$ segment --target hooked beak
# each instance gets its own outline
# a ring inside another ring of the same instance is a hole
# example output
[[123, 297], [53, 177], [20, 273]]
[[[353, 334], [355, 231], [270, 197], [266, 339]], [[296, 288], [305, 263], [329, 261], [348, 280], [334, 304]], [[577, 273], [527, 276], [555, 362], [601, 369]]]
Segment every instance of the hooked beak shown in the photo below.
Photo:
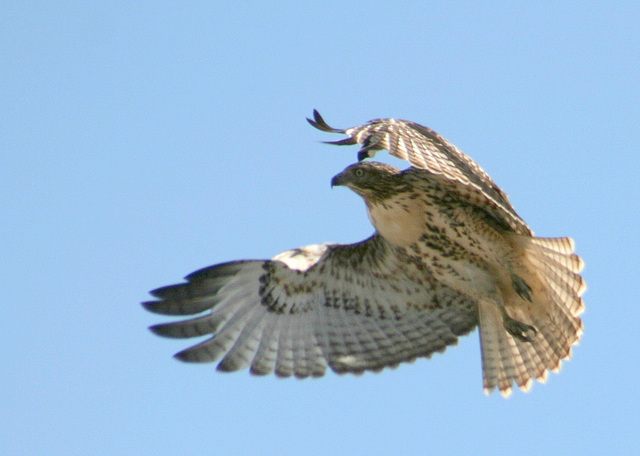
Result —
[[331, 180], [331, 187], [338, 186], [342, 186], [346, 184], [346, 180], [344, 174], [344, 172], [341, 172], [333, 177]]

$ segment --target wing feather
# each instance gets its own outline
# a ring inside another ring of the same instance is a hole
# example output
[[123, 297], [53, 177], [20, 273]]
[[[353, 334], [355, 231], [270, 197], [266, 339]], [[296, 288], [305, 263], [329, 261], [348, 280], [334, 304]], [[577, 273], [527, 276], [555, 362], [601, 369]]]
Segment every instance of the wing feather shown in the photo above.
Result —
[[250, 367], [251, 373], [255, 375], [268, 375], [274, 372], [278, 348], [278, 338], [273, 336], [277, 331], [278, 316], [274, 314], [267, 314], [264, 319], [264, 327], [259, 340], [259, 345]]
[[247, 320], [233, 346], [222, 359], [217, 368], [222, 371], [228, 372], [246, 368], [250, 365], [256, 354], [258, 349], [263, 328], [266, 322], [265, 315], [266, 312], [262, 309], [257, 308]]
[[178, 353], [176, 358], [191, 362], [219, 362], [218, 368], [223, 371], [233, 371], [249, 367], [252, 373], [262, 375], [274, 373], [279, 376], [316, 377], [324, 374], [327, 365], [337, 372], [375, 371], [420, 357], [427, 357], [457, 342], [457, 337], [470, 332], [477, 323], [477, 311], [474, 302], [441, 284], [379, 236], [375, 235], [361, 243], [350, 245], [316, 245], [286, 252], [269, 261], [244, 261], [209, 267], [187, 276], [187, 283], [161, 288], [152, 293], [159, 299], [142, 304], [154, 312], [172, 315], [192, 315], [195, 310], [209, 310], [207, 314], [186, 320], [155, 325], [150, 329], [161, 336], [182, 338], [209, 335], [209, 339]]
[[493, 208], [492, 215], [505, 222], [516, 232], [522, 234], [532, 234], [531, 230], [517, 213], [509, 201], [508, 197], [476, 162], [436, 132], [415, 122], [391, 118], [370, 120], [367, 124], [346, 129], [336, 129], [329, 126], [315, 109], [313, 119], [307, 119], [310, 124], [319, 130], [332, 133], [342, 133], [348, 135], [348, 140], [334, 142], [330, 144], [345, 145], [358, 144], [362, 146], [358, 153], [359, 160], [374, 156], [379, 150], [387, 150], [391, 155], [408, 161], [413, 167], [430, 173], [439, 177], [442, 185], [456, 191], [465, 198], [476, 200], [470, 203]]

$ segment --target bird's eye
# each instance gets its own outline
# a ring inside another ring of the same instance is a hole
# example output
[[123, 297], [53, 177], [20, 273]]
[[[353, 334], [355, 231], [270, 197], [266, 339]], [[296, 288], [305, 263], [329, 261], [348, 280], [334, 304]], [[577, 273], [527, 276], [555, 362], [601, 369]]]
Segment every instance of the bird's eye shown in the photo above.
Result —
[[356, 177], [361, 177], [365, 174], [363, 169], [356, 169], [354, 174], [355, 174]]

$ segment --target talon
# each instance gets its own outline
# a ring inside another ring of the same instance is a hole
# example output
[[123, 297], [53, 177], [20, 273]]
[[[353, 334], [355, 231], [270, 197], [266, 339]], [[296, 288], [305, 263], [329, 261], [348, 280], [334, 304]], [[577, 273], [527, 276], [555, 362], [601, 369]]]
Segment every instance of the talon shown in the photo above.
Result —
[[532, 342], [533, 338], [537, 332], [537, 331], [534, 327], [524, 323], [518, 321], [512, 318], [507, 315], [504, 315], [504, 326], [507, 331], [513, 336], [524, 342]]

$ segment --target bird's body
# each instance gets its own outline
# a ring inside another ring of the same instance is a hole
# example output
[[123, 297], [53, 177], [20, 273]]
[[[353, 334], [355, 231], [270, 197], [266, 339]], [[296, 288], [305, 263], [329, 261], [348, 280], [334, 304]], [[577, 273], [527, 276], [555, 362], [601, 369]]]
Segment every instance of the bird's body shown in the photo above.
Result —
[[[414, 257], [428, 268], [428, 273], [452, 288], [474, 298], [483, 293], [479, 290], [489, 287], [493, 279], [489, 275], [504, 268], [505, 260], [515, 255], [505, 241], [504, 230], [480, 213], [478, 208], [465, 203], [459, 196], [448, 191], [438, 183], [438, 178], [413, 167], [403, 172], [386, 165], [373, 162], [362, 162], [345, 171], [353, 173], [354, 169], [382, 169], [394, 178], [393, 195], [378, 197], [363, 191], [369, 217], [378, 234], [393, 245], [405, 250], [406, 254]], [[362, 191], [355, 187], [356, 192]]]
[[[583, 308], [578, 298], [584, 289], [584, 283], [577, 273], [582, 267], [582, 261], [569, 251], [570, 239], [546, 240], [532, 237], [524, 228], [519, 232], [507, 223], [511, 215], [500, 217], [494, 213], [495, 206], [489, 198], [482, 198], [458, 184], [421, 169], [410, 168], [402, 172], [390, 166], [372, 162], [362, 162], [348, 168], [333, 180], [344, 183], [365, 199], [369, 215], [377, 233], [426, 270], [422, 273], [477, 303], [481, 329], [486, 333], [487, 345], [495, 344], [495, 349], [483, 345], [485, 371], [495, 364], [499, 374], [493, 378], [485, 376], [485, 388], [489, 390], [496, 386], [508, 394], [512, 378], [523, 388], [528, 388], [531, 379], [542, 377], [544, 371], [558, 368], [562, 359], [569, 355], [571, 345], [576, 342], [583, 326], [576, 313], [565, 309], [566, 302], [553, 295], [553, 287], [566, 287], [573, 295], [568, 300], [578, 312]], [[555, 260], [546, 256], [560, 257], [559, 269], [540, 277], [540, 261], [550, 263]], [[509, 354], [498, 361], [491, 358], [494, 353]], [[496, 333], [503, 337], [490, 343]], [[564, 250], [556, 252], [557, 244], [562, 245]], [[394, 191], [378, 190], [384, 181], [383, 187]]]
[[[569, 238], [536, 238], [502, 192], [478, 165], [435, 133], [416, 124], [390, 119], [378, 120], [368, 132], [366, 126], [348, 130], [330, 129], [318, 114], [312, 123], [325, 131], [344, 132], [364, 144], [361, 154], [384, 147], [393, 153], [403, 149], [414, 166], [404, 171], [378, 162], [361, 162], [350, 166], [334, 177], [331, 184], [347, 186], [363, 198], [376, 233], [368, 239], [352, 245], [319, 244], [284, 252], [269, 260], [232, 262], [204, 269], [188, 276], [187, 283], [160, 288], [151, 293], [160, 300], [144, 303], [150, 311], [174, 315], [209, 313], [187, 321], [156, 325], [153, 332], [169, 337], [188, 337], [209, 334], [213, 337], [176, 355], [185, 361], [220, 361], [219, 370], [235, 370], [250, 366], [252, 373], [302, 377], [322, 375], [327, 366], [338, 372], [375, 371], [439, 351], [457, 342], [457, 337], [480, 325], [485, 391], [496, 388], [508, 395], [514, 382], [526, 391], [534, 379], [544, 380], [548, 370], [556, 370], [580, 337], [583, 281], [579, 275], [582, 265]], [[434, 172], [429, 163], [439, 165]]]

